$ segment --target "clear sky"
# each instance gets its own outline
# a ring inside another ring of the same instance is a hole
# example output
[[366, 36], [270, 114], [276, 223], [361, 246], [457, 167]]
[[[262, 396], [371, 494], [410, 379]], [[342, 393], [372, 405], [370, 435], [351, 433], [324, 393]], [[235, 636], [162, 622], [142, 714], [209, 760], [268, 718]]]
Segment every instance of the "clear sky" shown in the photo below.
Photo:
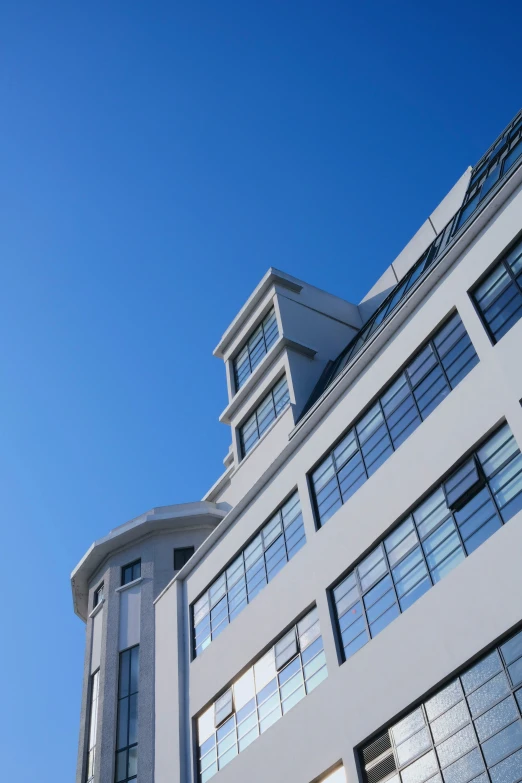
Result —
[[4, 0], [0, 10], [0, 236], [1, 282], [0, 485], [2, 514], [3, 633], [0, 647], [2, 780], [71, 783], [75, 771], [85, 626], [73, 613], [68, 575], [94, 539], [153, 506], [200, 499], [222, 471], [230, 433], [216, 420], [225, 404], [225, 370], [211, 349], [270, 264], [357, 303], [470, 163], [474, 164], [522, 104], [520, 33], [522, 11], [513, 3], [302, 0], [95, 2]]

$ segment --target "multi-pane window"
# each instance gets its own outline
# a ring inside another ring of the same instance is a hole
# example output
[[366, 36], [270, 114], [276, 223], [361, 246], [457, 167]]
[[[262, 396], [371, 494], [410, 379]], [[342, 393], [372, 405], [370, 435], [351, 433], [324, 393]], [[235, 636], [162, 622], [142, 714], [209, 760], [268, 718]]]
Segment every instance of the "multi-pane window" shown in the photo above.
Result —
[[94, 591], [93, 602], [93, 608], [94, 608], [100, 604], [103, 600], [104, 596], [104, 587], [103, 583]]
[[138, 692], [139, 670], [139, 646], [135, 646], [120, 653], [119, 662], [118, 709], [115, 783], [129, 783], [137, 780], [138, 736]]
[[96, 759], [96, 742], [97, 722], [98, 710], [99, 688], [99, 669], [90, 677], [90, 691], [89, 722], [88, 745], [86, 773], [86, 781], [89, 783], [94, 779]]
[[137, 560], [133, 562], [122, 567], [121, 578], [121, 586], [125, 585], [141, 577], [141, 560]]
[[246, 456], [267, 429], [272, 423], [285, 409], [290, 401], [286, 376], [283, 376], [274, 386], [261, 402], [252, 414], [239, 429], [241, 451], [242, 457]]
[[296, 492], [264, 526], [256, 536], [231, 564], [209, 587], [193, 607], [194, 652], [197, 657], [212, 642], [242, 610], [274, 577], [305, 543], [305, 535], [298, 493]]
[[493, 269], [487, 276], [474, 290], [472, 294], [473, 298], [491, 337], [496, 343], [522, 316], [522, 240], [520, 240]]
[[522, 631], [484, 657], [369, 744], [361, 750], [366, 783], [425, 783], [470, 783], [517, 783], [522, 777]]
[[214, 775], [277, 721], [327, 677], [326, 664], [317, 611], [315, 607], [276, 643], [267, 653], [252, 666], [198, 718], [198, 752], [200, 779], [203, 783]]
[[184, 567], [184, 566], [192, 556], [194, 553], [195, 549], [192, 545], [191, 547], [175, 548], [173, 556], [174, 558], [174, 569], [175, 571], [179, 570]]
[[250, 337], [245, 345], [233, 361], [234, 378], [236, 391], [240, 389], [275, 342], [279, 335], [276, 317], [275, 310], [272, 308], [262, 322], [256, 329]]
[[508, 426], [504, 425], [459, 467], [349, 573], [333, 591], [333, 599], [345, 660], [352, 655], [486, 540], [518, 511], [522, 508], [522, 456]]
[[518, 115], [504, 131], [501, 137], [474, 170], [463, 205], [417, 261], [397, 284], [369, 319], [338, 356], [325, 370], [301, 413], [301, 417], [312, 407], [334, 380], [360, 352], [364, 346], [399, 307], [420, 279], [426, 277], [460, 233], [460, 230], [482, 203], [487, 193], [510, 172], [515, 164], [519, 164], [522, 154], [522, 116]]
[[311, 474], [311, 481], [319, 524], [324, 524], [404, 441], [470, 371], [479, 360], [458, 314], [455, 314], [413, 358], [402, 373], [391, 383], [373, 406], [356, 423], [342, 440]]

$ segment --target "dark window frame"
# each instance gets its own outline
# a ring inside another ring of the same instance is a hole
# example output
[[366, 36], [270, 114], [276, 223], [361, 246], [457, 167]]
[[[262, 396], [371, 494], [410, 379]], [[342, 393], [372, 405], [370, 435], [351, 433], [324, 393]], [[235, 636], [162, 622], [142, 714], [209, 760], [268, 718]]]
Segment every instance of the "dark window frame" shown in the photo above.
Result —
[[495, 259], [481, 275], [475, 283], [468, 289], [467, 294], [480, 321], [488, 337], [490, 342], [493, 346], [499, 343], [511, 330], [520, 319], [517, 320], [507, 331], [504, 335], [497, 339], [495, 338], [489, 325], [486, 320], [476, 299], [475, 293], [485, 281], [495, 270], [501, 264], [511, 279], [511, 282], [515, 284], [522, 294], [522, 286], [516, 279], [511, 269], [504, 259], [509, 255], [516, 245], [522, 242], [522, 230], [516, 236], [496, 257]]
[[[243, 387], [262, 361], [264, 357], [268, 354], [281, 335], [280, 327], [274, 303], [272, 300], [267, 309], [251, 329], [249, 333], [240, 346], [235, 352], [231, 360], [232, 378], [234, 389], [234, 394], [237, 394]], [[251, 353], [249, 346], [249, 342], [254, 334], [260, 327], [263, 335], [263, 341], [265, 349], [263, 356], [252, 368]], [[250, 371], [243, 382], [239, 383], [237, 363], [238, 356], [247, 348], [248, 354], [248, 362]], [[268, 321], [273, 311], [274, 318], [277, 329], [277, 335], [273, 341], [267, 347], [267, 341], [265, 331], [265, 321]]]
[[103, 582], [94, 590], [93, 597], [93, 610], [104, 600], [104, 584]]
[[[122, 587], [135, 581], [141, 577], [141, 558], [137, 558], [137, 559], [126, 564], [121, 567], [121, 585]], [[132, 569], [132, 578], [126, 581], [125, 580], [125, 571], [128, 569]], [[139, 565], [139, 572], [138, 576], [134, 576], [134, 568]]]
[[[118, 659], [117, 713], [116, 726], [115, 759], [115, 768], [114, 777], [115, 783], [131, 783], [137, 780], [137, 775], [129, 775], [129, 751], [133, 748], [139, 748], [138, 723], [136, 727], [136, 741], [129, 744], [130, 734], [130, 705], [132, 696], [136, 696], [136, 721], [138, 722], [139, 706], [140, 651], [140, 644], [136, 644], [119, 652]], [[119, 720], [119, 705], [123, 700], [127, 700], [127, 727], [126, 732], [127, 744], [121, 747], [118, 746], [118, 742], [120, 729]], [[123, 656], [129, 654], [127, 692], [123, 697], [120, 693], [121, 679], [121, 669]], [[126, 754], [126, 776], [118, 781], [117, 774], [117, 767], [118, 755], [124, 751]], [[136, 690], [131, 691], [132, 675], [132, 665], [133, 651], [137, 650], [137, 670], [138, 678]]]
[[[174, 571], [180, 571], [188, 561], [195, 553], [195, 546], [187, 546], [185, 547], [175, 547], [173, 550], [173, 557]], [[178, 553], [183, 559], [183, 564], [176, 566], [176, 556]], [[187, 556], [186, 556], [189, 551], [191, 553]]]
[[[290, 394], [286, 372], [282, 372], [276, 379], [267, 391], [244, 418], [237, 427], [237, 432], [239, 444], [239, 452], [241, 460], [245, 459], [253, 450], [266, 433], [270, 430], [279, 417], [284, 413], [291, 403]], [[269, 398], [271, 398], [272, 406], [274, 417], [262, 432], [259, 431], [259, 423], [257, 414], [260, 409]], [[255, 416], [256, 418], [256, 426], [257, 438], [247, 451], [245, 448], [244, 437], [244, 430], [247, 423]], [[288, 398], [281, 408], [277, 411], [274, 395], [274, 390], [283, 379], [286, 383], [286, 391], [283, 396]]]

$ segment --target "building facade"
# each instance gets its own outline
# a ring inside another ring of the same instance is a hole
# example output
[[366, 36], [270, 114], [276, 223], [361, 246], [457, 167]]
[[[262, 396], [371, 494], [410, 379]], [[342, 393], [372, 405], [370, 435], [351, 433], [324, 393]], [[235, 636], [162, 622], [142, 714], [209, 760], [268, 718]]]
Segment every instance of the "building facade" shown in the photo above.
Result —
[[387, 783], [519, 783], [522, 771], [522, 113], [515, 118], [474, 168], [467, 170], [359, 305], [348, 302], [273, 268], [269, 270], [223, 336], [214, 353], [225, 365], [229, 401], [219, 420], [230, 427], [231, 443], [222, 474], [201, 501], [153, 509], [94, 543], [72, 574], [74, 608], [86, 624], [86, 646], [76, 783], [246, 783]]

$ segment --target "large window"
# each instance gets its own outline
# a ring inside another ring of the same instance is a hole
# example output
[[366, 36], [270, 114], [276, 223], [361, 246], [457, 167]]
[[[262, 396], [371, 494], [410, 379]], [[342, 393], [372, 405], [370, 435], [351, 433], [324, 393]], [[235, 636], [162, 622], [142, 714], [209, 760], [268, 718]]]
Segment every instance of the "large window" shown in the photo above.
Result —
[[282, 636], [271, 649], [239, 678], [198, 719], [198, 751], [200, 779], [204, 783], [226, 765], [323, 681], [327, 676], [326, 664], [317, 611], [313, 609], [289, 631]]
[[238, 354], [233, 361], [234, 376], [236, 392], [242, 387], [257, 366], [275, 342], [279, 335], [276, 317], [273, 307], [262, 322], [249, 338], [246, 344]]
[[379, 783], [385, 779], [390, 783], [463, 783], [515, 783], [522, 779], [522, 632], [519, 632], [463, 672], [454, 680], [362, 749], [362, 762], [366, 783]]
[[486, 540], [518, 511], [522, 508], [522, 456], [508, 426], [504, 425], [463, 463], [374, 549], [333, 591], [333, 600], [345, 660], [352, 655]]
[[139, 672], [139, 646], [135, 646], [120, 653], [119, 662], [118, 711], [115, 783], [129, 783], [137, 780], [138, 738], [138, 694]]
[[481, 283], [474, 289], [472, 296], [491, 337], [496, 343], [522, 316], [522, 240], [520, 240], [493, 269]]
[[261, 402], [253, 413], [239, 429], [241, 451], [242, 457], [246, 456], [274, 420], [283, 412], [290, 402], [288, 387], [286, 378], [284, 375], [275, 385]]
[[193, 607], [194, 650], [196, 657], [208, 646], [283, 567], [305, 543], [305, 534], [297, 491], [264, 526], [256, 536], [231, 564], [210, 586]]
[[194, 546], [189, 546], [191, 547], [175, 548], [173, 554], [174, 566], [174, 570], [177, 571], [184, 567], [184, 566], [194, 554], [195, 550]]
[[87, 783], [91, 783], [94, 778], [96, 761], [96, 744], [97, 722], [98, 711], [99, 689], [99, 677], [100, 673], [98, 669], [90, 678], [90, 694], [89, 717], [88, 749], [87, 756], [86, 779]]
[[373, 406], [356, 423], [342, 440], [311, 474], [311, 482], [319, 525], [324, 524], [404, 441], [470, 371], [479, 360], [458, 314], [455, 314], [413, 358], [402, 373], [391, 383]]

